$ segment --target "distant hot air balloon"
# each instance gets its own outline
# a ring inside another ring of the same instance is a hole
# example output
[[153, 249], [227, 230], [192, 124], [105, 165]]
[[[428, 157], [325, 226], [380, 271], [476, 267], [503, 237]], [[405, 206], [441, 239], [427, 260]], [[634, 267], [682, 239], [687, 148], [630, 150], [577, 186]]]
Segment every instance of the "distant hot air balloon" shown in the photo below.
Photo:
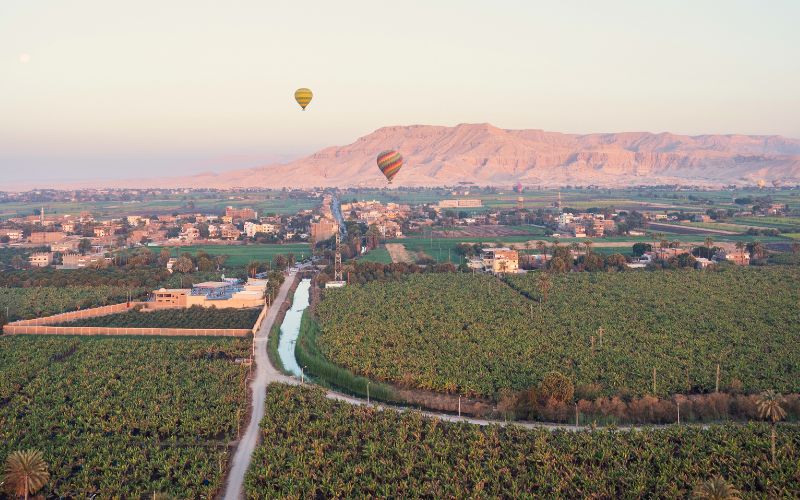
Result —
[[515, 191], [516, 192], [521, 194], [523, 191], [523, 185], [520, 183], [522, 182], [518, 182], [515, 187], [514, 189]]
[[311, 90], [307, 88], [300, 88], [296, 90], [294, 95], [297, 102], [301, 107], [304, 111], [308, 105], [311, 101], [313, 97], [313, 94]]
[[383, 173], [391, 185], [392, 180], [399, 171], [403, 164], [403, 157], [396, 151], [392, 150], [388, 150], [380, 153], [377, 157], [377, 164], [382, 173]]
[[763, 189], [765, 187], [766, 183], [763, 178], [758, 181], [758, 185], [759, 189]]

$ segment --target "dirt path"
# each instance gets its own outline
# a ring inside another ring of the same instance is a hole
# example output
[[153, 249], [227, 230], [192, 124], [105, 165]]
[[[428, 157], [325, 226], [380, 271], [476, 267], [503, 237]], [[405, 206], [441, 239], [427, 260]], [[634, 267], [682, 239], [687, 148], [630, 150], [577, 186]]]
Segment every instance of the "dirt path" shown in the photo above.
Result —
[[414, 260], [405, 248], [404, 244], [396, 243], [386, 243], [385, 246], [391, 258], [393, 263], [414, 263]]
[[276, 381], [296, 385], [296, 379], [281, 374], [269, 361], [266, 349], [268, 336], [279, 310], [286, 299], [289, 291], [297, 277], [295, 272], [291, 271], [289, 276], [282, 285], [277, 296], [254, 338], [254, 345], [256, 369], [256, 376], [250, 385], [252, 393], [252, 410], [250, 419], [245, 432], [238, 445], [234, 455], [223, 498], [227, 500], [238, 500], [244, 497], [243, 489], [244, 479], [260, 437], [259, 424], [265, 413], [266, 386]]

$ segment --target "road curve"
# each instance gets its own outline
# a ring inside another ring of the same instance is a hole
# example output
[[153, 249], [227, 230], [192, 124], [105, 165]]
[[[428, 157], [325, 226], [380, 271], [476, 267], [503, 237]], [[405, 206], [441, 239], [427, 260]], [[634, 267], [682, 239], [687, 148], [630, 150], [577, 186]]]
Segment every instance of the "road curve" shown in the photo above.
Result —
[[243, 492], [244, 479], [259, 439], [259, 424], [264, 415], [265, 407], [266, 388], [270, 383], [279, 382], [290, 384], [298, 384], [297, 380], [282, 374], [276, 370], [269, 360], [266, 348], [269, 333], [276, 319], [279, 310], [286, 299], [290, 289], [297, 277], [293, 269], [280, 288], [278, 294], [254, 338], [255, 363], [256, 375], [250, 384], [252, 400], [252, 409], [250, 419], [244, 434], [240, 440], [234, 455], [223, 498], [227, 500], [238, 500], [244, 497]]

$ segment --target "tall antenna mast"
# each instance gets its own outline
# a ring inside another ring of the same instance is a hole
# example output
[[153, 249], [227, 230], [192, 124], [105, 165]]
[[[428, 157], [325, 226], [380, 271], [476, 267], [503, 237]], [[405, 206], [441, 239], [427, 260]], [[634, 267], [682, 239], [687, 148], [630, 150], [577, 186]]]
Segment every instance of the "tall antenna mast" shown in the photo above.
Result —
[[336, 236], [336, 247], [335, 251], [334, 274], [334, 281], [343, 281], [342, 276], [341, 246], [341, 239], [339, 231], [337, 227]]

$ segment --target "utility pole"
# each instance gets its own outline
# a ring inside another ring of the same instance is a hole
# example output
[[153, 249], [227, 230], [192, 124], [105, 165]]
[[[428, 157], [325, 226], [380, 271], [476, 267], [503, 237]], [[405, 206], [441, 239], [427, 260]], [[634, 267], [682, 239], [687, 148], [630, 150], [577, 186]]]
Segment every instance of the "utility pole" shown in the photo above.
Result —
[[680, 400], [677, 400], [677, 423], [680, 424]]
[[716, 381], [715, 392], [719, 392], [720, 372], [720, 365], [721, 364], [717, 363], [716, 368]]
[[342, 276], [341, 247], [340, 249], [341, 244], [340, 233], [337, 229], [336, 236], [336, 247], [335, 251], [334, 272], [334, 281], [343, 281]]
[[458, 413], [459, 419], [461, 416], [461, 396], [459, 393], [458, 400]]

